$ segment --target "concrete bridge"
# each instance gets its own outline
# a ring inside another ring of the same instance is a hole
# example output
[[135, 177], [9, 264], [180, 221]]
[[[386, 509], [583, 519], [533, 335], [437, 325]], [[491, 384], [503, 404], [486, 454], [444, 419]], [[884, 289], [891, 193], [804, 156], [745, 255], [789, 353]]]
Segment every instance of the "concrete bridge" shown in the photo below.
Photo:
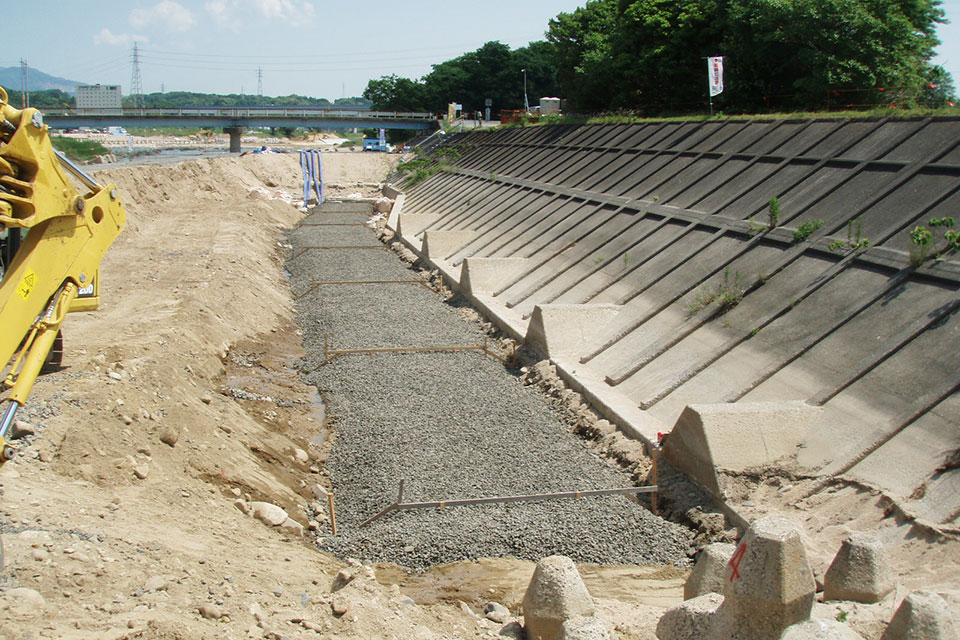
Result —
[[438, 128], [436, 115], [423, 112], [409, 112], [354, 110], [336, 110], [306, 107], [189, 107], [185, 108], [118, 109], [48, 109], [43, 112], [45, 121], [50, 127], [63, 129], [84, 127], [103, 128], [112, 126], [171, 127], [193, 126], [206, 128], [221, 127], [230, 135], [230, 152], [239, 152], [241, 137], [245, 127], [291, 127], [329, 129], [372, 128], [426, 130]]

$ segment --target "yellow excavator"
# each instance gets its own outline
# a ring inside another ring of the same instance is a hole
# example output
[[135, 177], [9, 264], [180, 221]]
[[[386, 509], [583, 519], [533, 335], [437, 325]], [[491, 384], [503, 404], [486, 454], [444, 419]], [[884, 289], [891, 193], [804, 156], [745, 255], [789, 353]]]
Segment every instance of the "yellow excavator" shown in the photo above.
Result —
[[93, 310], [99, 305], [99, 267], [103, 256], [127, 223], [124, 206], [114, 185], [103, 186], [53, 148], [41, 113], [36, 108], [17, 109], [8, 104], [8, 94], [0, 86], [0, 375], [4, 376], [0, 399], [0, 466], [16, 453], [6, 438], [19, 408], [23, 406], [43, 366], [58, 355], [59, 330], [67, 312]]

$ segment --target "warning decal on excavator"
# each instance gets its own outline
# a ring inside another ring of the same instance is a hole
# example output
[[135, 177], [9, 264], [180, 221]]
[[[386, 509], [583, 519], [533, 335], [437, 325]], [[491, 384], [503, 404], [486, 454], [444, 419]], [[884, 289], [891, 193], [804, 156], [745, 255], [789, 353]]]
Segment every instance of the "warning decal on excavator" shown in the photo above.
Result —
[[27, 300], [36, 284], [38, 279], [36, 273], [32, 270], [28, 270], [21, 280], [16, 290], [18, 294], [22, 299]]

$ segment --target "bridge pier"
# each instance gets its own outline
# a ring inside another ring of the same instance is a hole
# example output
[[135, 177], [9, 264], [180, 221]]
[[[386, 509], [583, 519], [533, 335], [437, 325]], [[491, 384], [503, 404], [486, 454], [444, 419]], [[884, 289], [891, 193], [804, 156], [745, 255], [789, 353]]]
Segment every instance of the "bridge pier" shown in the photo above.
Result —
[[232, 153], [241, 153], [241, 136], [244, 131], [244, 127], [224, 127], [224, 132], [230, 135], [229, 146], [229, 151]]

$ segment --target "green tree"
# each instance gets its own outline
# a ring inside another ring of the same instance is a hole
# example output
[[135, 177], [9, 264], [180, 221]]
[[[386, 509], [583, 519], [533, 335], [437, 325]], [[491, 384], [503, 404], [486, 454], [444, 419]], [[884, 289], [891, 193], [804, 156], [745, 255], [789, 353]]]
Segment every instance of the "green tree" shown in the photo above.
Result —
[[416, 111], [430, 111], [425, 89], [421, 83], [409, 79], [391, 75], [369, 81], [363, 93], [363, 98], [369, 100], [374, 110]]
[[935, 33], [937, 24], [945, 21], [938, 0], [592, 0], [571, 13], [561, 13], [550, 22], [548, 36], [562, 92], [580, 110], [634, 109], [659, 113], [700, 110], [706, 99], [706, 56], [725, 55], [725, 90], [718, 102], [724, 107], [747, 111], [771, 108], [820, 108], [845, 104], [926, 102], [930, 83], [953, 91], [950, 78], [930, 79], [932, 68], [929, 61], [938, 42]]
[[552, 45], [557, 81], [562, 93], [577, 109], [584, 111], [600, 111], [608, 109], [616, 102], [620, 81], [613, 67], [614, 52], [612, 46], [611, 39], [618, 26], [618, 0], [592, 0], [571, 13], [561, 13], [548, 24], [547, 41]]
[[502, 105], [494, 103], [495, 108], [519, 108], [522, 104], [523, 79], [521, 69], [526, 69], [527, 89], [531, 104], [537, 104], [539, 97], [560, 97], [561, 93], [555, 74], [556, 67], [552, 56], [553, 46], [549, 43], [543, 40], [531, 42], [528, 46], [517, 49], [513, 51], [515, 75], [510, 86], [515, 88], [515, 92], [505, 97], [505, 101]]
[[758, 98], [787, 106], [822, 108], [829, 105], [914, 102], [921, 97], [934, 47], [938, 44], [935, 34], [936, 24], [945, 20], [936, 0], [790, 0], [782, 3], [765, 0], [737, 0], [730, 5], [724, 44], [737, 71], [732, 86], [733, 102], [745, 108], [759, 105]]
[[545, 95], [558, 95], [559, 89], [554, 78], [554, 68], [551, 45], [542, 41], [531, 43], [526, 47], [511, 50], [509, 46], [495, 41], [486, 43], [476, 50], [432, 66], [432, 71], [418, 81], [391, 75], [369, 81], [363, 95], [378, 109], [413, 110], [437, 112], [445, 112], [450, 102], [461, 103], [465, 112], [483, 111], [487, 97], [492, 100], [494, 114], [501, 109], [515, 109], [523, 107], [523, 74], [522, 69], [526, 69], [528, 95], [534, 105], [538, 97]]
[[[75, 100], [73, 96], [68, 93], [61, 90], [53, 89], [38, 91], [31, 91], [29, 94], [30, 107], [41, 109], [52, 109], [73, 108], [75, 105]], [[8, 103], [16, 108], [20, 108], [22, 104], [22, 95], [20, 91], [7, 89]]]

